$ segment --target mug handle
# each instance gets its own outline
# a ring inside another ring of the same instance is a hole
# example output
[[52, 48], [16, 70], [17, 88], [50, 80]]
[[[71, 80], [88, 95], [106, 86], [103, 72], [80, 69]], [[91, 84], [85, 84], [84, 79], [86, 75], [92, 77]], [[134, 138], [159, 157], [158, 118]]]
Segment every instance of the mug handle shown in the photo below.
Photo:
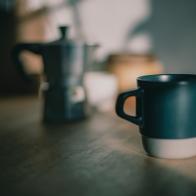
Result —
[[24, 68], [23, 63], [20, 58], [20, 54], [24, 51], [29, 51], [33, 53], [38, 54], [40, 55], [41, 53], [41, 48], [42, 44], [38, 43], [20, 43], [15, 45], [12, 51], [12, 57], [14, 64], [15, 64], [18, 71], [23, 79], [28, 82], [34, 82], [32, 77], [31, 77], [25, 72]]
[[116, 104], [116, 112], [118, 116], [122, 117], [122, 118], [131, 122], [137, 125], [142, 125], [143, 121], [142, 117], [140, 116], [133, 116], [129, 115], [124, 112], [124, 103], [128, 97], [134, 96], [136, 97], [140, 97], [143, 92], [143, 90], [139, 88], [139, 89], [134, 90], [122, 93], [118, 96]]

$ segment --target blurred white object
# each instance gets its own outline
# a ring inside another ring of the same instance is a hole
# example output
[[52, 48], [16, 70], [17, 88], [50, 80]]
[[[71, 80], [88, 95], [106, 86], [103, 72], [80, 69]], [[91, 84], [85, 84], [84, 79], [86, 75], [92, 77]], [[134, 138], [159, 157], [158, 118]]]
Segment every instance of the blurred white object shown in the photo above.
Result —
[[176, 139], [165, 139], [153, 138], [142, 136], [142, 140], [143, 146], [146, 152], [151, 156], [158, 157], [158, 158], [175, 159], [182, 159], [191, 157], [196, 156], [196, 138]]
[[118, 86], [116, 77], [112, 74], [107, 73], [103, 72], [88, 72], [85, 74], [84, 83], [87, 92], [88, 100], [90, 105], [95, 107], [100, 111], [108, 111], [114, 109], [115, 100], [117, 93]]

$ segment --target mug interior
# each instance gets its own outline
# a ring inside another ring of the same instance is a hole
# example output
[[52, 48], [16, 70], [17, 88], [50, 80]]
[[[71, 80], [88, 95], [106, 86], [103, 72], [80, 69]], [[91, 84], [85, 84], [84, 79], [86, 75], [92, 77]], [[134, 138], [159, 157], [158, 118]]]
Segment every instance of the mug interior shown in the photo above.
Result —
[[152, 82], [160, 83], [177, 82], [184, 82], [191, 81], [195, 80], [196, 82], [196, 75], [192, 74], [158, 74], [156, 75], [147, 75], [138, 77], [138, 79], [137, 80], [141, 82]]

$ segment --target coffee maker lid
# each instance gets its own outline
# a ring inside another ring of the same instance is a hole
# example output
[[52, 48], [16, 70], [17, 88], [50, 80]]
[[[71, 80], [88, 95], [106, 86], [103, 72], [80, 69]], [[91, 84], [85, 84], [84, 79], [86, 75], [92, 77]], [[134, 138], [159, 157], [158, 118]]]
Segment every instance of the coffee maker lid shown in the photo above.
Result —
[[69, 39], [68, 30], [69, 32], [69, 26], [59, 26], [58, 29], [59, 27], [60, 34], [60, 38], [59, 38], [56, 40], [49, 42], [48, 42], [44, 44], [49, 46], [52, 45], [65, 45], [69, 44], [67, 45], [72, 45], [73, 41]]

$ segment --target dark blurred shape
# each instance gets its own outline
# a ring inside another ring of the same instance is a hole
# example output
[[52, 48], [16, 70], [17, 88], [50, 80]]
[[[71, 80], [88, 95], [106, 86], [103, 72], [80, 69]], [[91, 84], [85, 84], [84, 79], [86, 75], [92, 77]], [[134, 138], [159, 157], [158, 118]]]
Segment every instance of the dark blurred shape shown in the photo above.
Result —
[[96, 49], [98, 45], [89, 45], [84, 42], [72, 40], [69, 39], [68, 34], [68, 27], [62, 25], [59, 29], [61, 33], [61, 38], [52, 42], [44, 43], [22, 43], [18, 44], [14, 47], [13, 54], [13, 58], [18, 69], [21, 75], [26, 82], [33, 83], [33, 79], [25, 72], [22, 61], [20, 59], [20, 54], [25, 50], [39, 55], [42, 57], [44, 66], [44, 77], [45, 79], [43, 87], [44, 93], [44, 122], [62, 122], [67, 121], [78, 120], [86, 117], [87, 113], [87, 104], [86, 95], [83, 82], [84, 78], [85, 68], [85, 63], [89, 61], [90, 57], [87, 56], [92, 55], [92, 50]]
[[0, 9], [5, 11], [9, 11], [12, 10], [15, 5], [16, 1], [15, 3], [15, 0], [0, 0]]
[[137, 26], [134, 30], [129, 32], [127, 36], [127, 40], [131, 39], [134, 35], [145, 32], [149, 33], [152, 39], [153, 45], [153, 50], [159, 57], [163, 63], [166, 69], [166, 72], [196, 72], [195, 66], [196, 46], [196, 27], [195, 23], [196, 19], [196, 0], [171, 0], [173, 1], [167, 0], [164, 1], [160, 0], [151, 0], [151, 8], [152, 12], [149, 18], [148, 18]]
[[[1, 53], [0, 62], [0, 94], [2, 95], [23, 93], [33, 93], [37, 91], [38, 85], [37, 83], [26, 83], [24, 80], [23, 81], [15, 68], [11, 59], [11, 51], [16, 42], [17, 38], [17, 19], [15, 7], [15, 1], [13, 0], [6, 1], [8, 0], [5, 1], [1, 1], [0, 6], [0, 27], [1, 25], [0, 32], [0, 55]], [[36, 78], [38, 76], [31, 76]]]

